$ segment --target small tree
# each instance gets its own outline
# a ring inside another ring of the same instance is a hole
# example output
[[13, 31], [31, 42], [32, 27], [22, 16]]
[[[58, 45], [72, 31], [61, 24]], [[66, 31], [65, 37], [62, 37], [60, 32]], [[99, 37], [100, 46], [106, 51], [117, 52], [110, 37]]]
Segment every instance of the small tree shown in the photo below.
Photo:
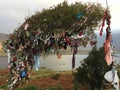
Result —
[[82, 63], [81, 66], [80, 65], [78, 69], [77, 67], [77, 71], [78, 72], [74, 73], [75, 83], [80, 84], [80, 83], [84, 85], [89, 85], [91, 89], [89, 90], [95, 90], [96, 88], [100, 90], [102, 86], [103, 83], [102, 83], [104, 79], [104, 75], [107, 70], [108, 72], [109, 66], [108, 68], [104, 58], [105, 57], [104, 50], [103, 48], [98, 48], [100, 49], [93, 48], [91, 52], [89, 53], [88, 57], [84, 59], [81, 63]]

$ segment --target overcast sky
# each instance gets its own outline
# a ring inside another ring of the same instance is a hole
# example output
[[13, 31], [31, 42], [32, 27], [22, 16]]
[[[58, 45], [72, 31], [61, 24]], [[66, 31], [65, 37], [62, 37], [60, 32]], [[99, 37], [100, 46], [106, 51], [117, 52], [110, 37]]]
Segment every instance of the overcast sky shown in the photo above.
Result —
[[[13, 32], [13, 30], [19, 26], [24, 22], [25, 18], [26, 17], [30, 16], [34, 14], [35, 14], [36, 11], [40, 11], [44, 8], [49, 8], [50, 6], [57, 5], [59, 3], [65, 1], [63, 0], [0, 0], [0, 33], [9, 33]], [[112, 30], [120, 30], [120, 24], [119, 26], [120, 20], [120, 9], [119, 0], [108, 0], [108, 4], [110, 8], [112, 17], [111, 19], [112, 23], [111, 24]], [[106, 0], [67, 0], [69, 4], [70, 3], [74, 3], [76, 1], [89, 2], [87, 1], [92, 2], [98, 2], [102, 4], [104, 7], [106, 4], [105, 5], [106, 1]]]

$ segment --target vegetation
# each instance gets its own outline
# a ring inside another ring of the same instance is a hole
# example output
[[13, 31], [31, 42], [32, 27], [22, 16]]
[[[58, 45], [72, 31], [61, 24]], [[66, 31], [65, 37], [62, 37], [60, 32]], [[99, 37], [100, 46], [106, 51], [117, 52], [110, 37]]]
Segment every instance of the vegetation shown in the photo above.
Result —
[[[43, 11], [39, 12], [38, 12], [34, 15], [30, 17], [26, 18], [25, 22], [19, 27], [15, 30], [13, 34], [10, 35], [9, 39], [5, 42], [3, 43], [4, 49], [9, 48], [13, 54], [16, 54], [16, 52], [22, 50], [24, 54], [25, 53], [34, 53], [36, 52], [45, 53], [43, 52], [47, 53], [53, 49], [54, 51], [58, 51], [55, 49], [62, 49], [60, 48], [66, 49], [68, 45], [70, 45], [76, 42], [77, 43], [80, 45], [85, 46], [87, 45], [89, 41], [91, 41], [96, 38], [94, 32], [94, 31], [98, 26], [102, 19], [104, 11], [104, 9], [101, 5], [97, 3], [95, 4], [89, 3], [85, 3], [77, 2], [74, 4], [69, 5], [65, 0], [64, 2], [52, 7], [48, 9], [43, 9]], [[77, 37], [77, 35], [82, 36], [80, 35], [85, 35], [85, 37], [74, 40], [74, 36]], [[29, 25], [27, 29], [25, 29], [26, 24]], [[96, 42], [95, 39], [94, 42]]]
[[[4, 47], [3, 47], [5, 51], [9, 48], [13, 56], [17, 54], [19, 54], [17, 58], [21, 57], [32, 56], [33, 56], [39, 53], [47, 53], [50, 51], [56, 51], [59, 49], [67, 49], [67, 46], [75, 46], [77, 43], [77, 46], [85, 46], [90, 42], [96, 43], [96, 37], [94, 33], [94, 31], [98, 26], [101, 21], [103, 16], [104, 8], [99, 4], [87, 4], [79, 2], [80, 3], [77, 2], [74, 4], [69, 5], [65, 0], [64, 2], [52, 7], [48, 9], [44, 9], [43, 11], [39, 12], [32, 16], [27, 18], [26, 19], [24, 23], [14, 31], [14, 33], [10, 35], [9, 39], [5, 42], [3, 43]], [[89, 55], [84, 61], [75, 74], [75, 80], [77, 83], [88, 84], [92, 89], [90, 90], [94, 90], [96, 88], [101, 88], [104, 72], [107, 68], [105, 66], [104, 54], [101, 48], [98, 50], [94, 48], [90, 53]], [[59, 79], [59, 74], [56, 74], [51, 77], [55, 80]], [[79, 36], [79, 38], [82, 34], [85, 37], [75, 39], [75, 37]], [[36, 87], [32, 86], [30, 87], [34, 89], [32, 90], [37, 90]], [[26, 24], [28, 24], [28, 28], [26, 30], [25, 28]], [[24, 87], [26, 88], [30, 90], [29, 87]], [[37, 75], [37, 78], [41, 76]], [[53, 89], [50, 90], [54, 90], [54, 87]]]
[[104, 58], [105, 56], [104, 49], [102, 48], [98, 49], [94, 48], [93, 49], [89, 54], [87, 58], [83, 60], [84, 61], [80, 63], [82, 63], [80, 67], [78, 68], [76, 73], [74, 74], [75, 78], [75, 84], [79, 86], [79, 84], [88, 85], [89, 85], [91, 89], [89, 90], [95, 90], [96, 88], [100, 90], [102, 88], [104, 77], [105, 71], [106, 73], [109, 69], [110, 71], [110, 67], [108, 67], [106, 63]]
[[27, 85], [18, 89], [16, 90], [39, 90], [37, 86], [31, 85]]
[[0, 85], [0, 90], [7, 90], [7, 84], [3, 85]]
[[[70, 71], [58, 71], [60, 72], [56, 71], [52, 71], [48, 69], [42, 68], [41, 68], [39, 72], [33, 72], [32, 77], [31, 75], [31, 79], [28, 83], [24, 84], [26, 82], [21, 82], [23, 83], [21, 87], [20, 85], [18, 89], [15, 90], [32, 90], [30, 89], [28, 89], [32, 87], [32, 89], [33, 90], [47, 90], [45, 89], [54, 90], [65, 90], [67, 88], [68, 88], [67, 90], [72, 90], [70, 89], [74, 90], [78, 90], [76, 88], [80, 86], [81, 84], [80, 82], [80, 85], [77, 85], [73, 87], [74, 84], [73, 79], [74, 79], [72, 75], [72, 72]], [[5, 81], [7, 80], [7, 72], [5, 72], [4, 71], [5, 70], [0, 70], [0, 74], [2, 74], [0, 77], [0, 90], [7, 90], [7, 85]], [[83, 83], [86, 85], [82, 85], [80, 88], [80, 90], [85, 90], [85, 87], [87, 87], [88, 83], [87, 84]], [[105, 90], [111, 90], [113, 89], [109, 89], [112, 87], [107, 87], [107, 89], [102, 89]], [[67, 76], [65, 77], [64, 75], [71, 75], [72, 77], [72, 78]], [[63, 79], [62, 75], [63, 76], [66, 78]], [[3, 84], [2, 81], [5, 82]], [[3, 75], [3, 72], [5, 73]], [[81, 76], [81, 75], [82, 74], [78, 75]], [[55, 83], [54, 84], [54, 85], [51, 84]], [[42, 87], [41, 88], [41, 89], [38, 88]], [[88, 87], [87, 90], [89, 90]], [[70, 88], [67, 87], [69, 86]], [[57, 76], [57, 80], [56, 78]], [[62, 76], [62, 80], [61, 79]]]
[[[31, 85], [27, 85], [23, 87], [16, 90], [39, 90], [37, 86]], [[57, 86], [51, 87], [53, 86], [47, 86], [47, 87], [40, 89], [43, 90], [64, 90], [62, 86]]]
[[60, 74], [52, 74], [51, 77], [52, 79], [57, 80], [60, 76]]
[[42, 90], [64, 90], [62, 86], [57, 86], [53, 87], [49, 86], [51, 87], [47, 86], [49, 87], [42, 88]]

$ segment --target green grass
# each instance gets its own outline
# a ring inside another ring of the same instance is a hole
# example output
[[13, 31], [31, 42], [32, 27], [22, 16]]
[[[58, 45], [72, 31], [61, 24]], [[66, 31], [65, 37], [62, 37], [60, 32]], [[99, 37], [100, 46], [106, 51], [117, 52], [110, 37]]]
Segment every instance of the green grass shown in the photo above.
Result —
[[6, 90], [7, 88], [7, 83], [6, 85], [2, 85], [0, 86], [0, 90]]
[[[33, 85], [26, 85], [26, 86], [16, 89], [18, 90], [39, 90], [37, 86]], [[64, 90], [63, 87], [58, 85], [58, 86], [53, 87], [49, 86], [41, 89], [42, 90]]]
[[18, 89], [16, 90], [38, 90], [38, 87], [34, 85], [27, 85]]
[[[55, 79], [55, 80], [59, 78], [60, 75], [65, 74], [72, 74], [72, 71], [53, 71], [49, 69], [47, 69], [43, 67], [41, 67], [39, 71], [34, 71], [33, 69], [33, 74], [31, 74], [31, 78], [33, 79], [43, 77], [51, 76], [51, 78]], [[39, 90], [37, 86], [33, 85], [26, 85], [24, 86], [17, 89], [18, 90]], [[46, 89], [51, 90], [64, 90], [63, 87], [58, 85], [59, 86], [50, 87], [52, 86], [45, 87], [41, 89], [43, 90], [48, 90]], [[0, 85], [0, 90], [6, 90], [7, 89], [7, 85]], [[104, 89], [107, 90], [115, 90], [112, 88], [108, 88], [110, 89]], [[7, 76], [2, 76], [3, 78], [7, 78]]]
[[41, 67], [39, 71], [33, 71], [33, 74], [31, 78], [33, 79], [37, 78], [50, 76], [53, 75], [57, 75], [60, 74], [58, 75], [67, 74], [71, 74], [73, 72], [69, 71], [53, 71], [49, 69], [47, 69], [43, 67]]

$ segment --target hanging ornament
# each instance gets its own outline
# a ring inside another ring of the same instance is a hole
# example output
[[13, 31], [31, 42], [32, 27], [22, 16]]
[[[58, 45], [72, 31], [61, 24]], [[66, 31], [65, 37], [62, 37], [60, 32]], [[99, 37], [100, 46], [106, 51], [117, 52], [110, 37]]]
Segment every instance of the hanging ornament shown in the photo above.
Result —
[[23, 69], [20, 73], [20, 77], [23, 78], [25, 78], [27, 76], [27, 72], [24, 70]]

